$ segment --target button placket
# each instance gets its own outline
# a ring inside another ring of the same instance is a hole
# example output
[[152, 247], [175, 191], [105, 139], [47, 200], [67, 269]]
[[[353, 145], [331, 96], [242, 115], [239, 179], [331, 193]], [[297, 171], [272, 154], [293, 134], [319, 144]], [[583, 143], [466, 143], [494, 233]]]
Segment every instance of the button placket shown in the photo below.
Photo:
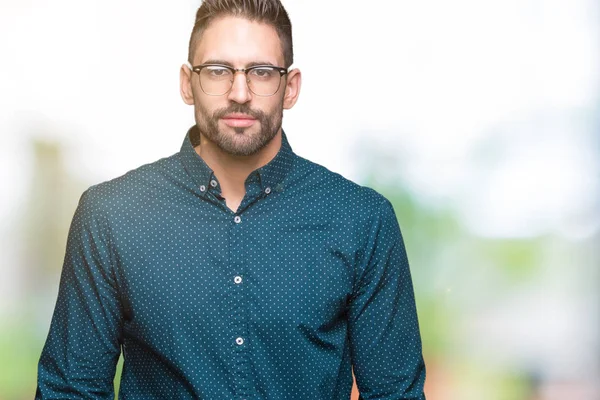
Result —
[[246, 299], [247, 294], [245, 293], [248, 288], [243, 284], [245, 275], [244, 269], [246, 264], [244, 247], [246, 242], [243, 240], [246, 227], [243, 220], [247, 217], [236, 214], [233, 215], [232, 222], [230, 226], [230, 261], [229, 290], [231, 291], [232, 307], [231, 311], [232, 322], [231, 339], [233, 355], [233, 369], [235, 373], [234, 379], [236, 390], [240, 397], [248, 398], [251, 394], [252, 390], [252, 374], [249, 351], [248, 316], [248, 305]]

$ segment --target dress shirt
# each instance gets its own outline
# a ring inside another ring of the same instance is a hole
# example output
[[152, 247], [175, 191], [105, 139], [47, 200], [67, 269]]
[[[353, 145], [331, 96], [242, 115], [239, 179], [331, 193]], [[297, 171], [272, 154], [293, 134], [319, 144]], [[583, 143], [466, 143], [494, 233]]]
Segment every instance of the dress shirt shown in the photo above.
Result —
[[424, 399], [425, 370], [410, 271], [398, 223], [391, 203], [376, 191], [358, 185], [293, 153], [284, 132], [278, 154], [267, 164], [251, 173], [245, 181], [246, 194], [236, 212], [227, 207], [218, 179], [194, 149], [199, 136], [196, 126], [188, 131], [179, 152], [87, 189], [82, 195], [71, 224], [55, 309], [46, 343], [39, 361], [36, 399], [114, 399], [113, 379], [121, 349], [125, 358], [119, 393], [120, 399], [287, 400], [349, 400], [353, 367], [362, 400]]

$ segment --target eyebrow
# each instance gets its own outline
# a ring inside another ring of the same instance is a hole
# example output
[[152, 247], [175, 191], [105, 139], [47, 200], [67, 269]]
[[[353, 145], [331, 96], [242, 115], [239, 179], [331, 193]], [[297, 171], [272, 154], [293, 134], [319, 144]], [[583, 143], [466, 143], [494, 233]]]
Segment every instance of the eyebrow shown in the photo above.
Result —
[[[218, 64], [228, 66], [235, 68], [232, 63], [225, 60], [211, 59], [212, 60], [207, 60], [202, 63], [203, 64]], [[279, 67], [278, 66], [270, 62], [266, 61], [254, 61], [256, 62], [251, 62], [246, 64], [244, 68], [248, 68], [260, 65], [266, 65], [275, 67]]]

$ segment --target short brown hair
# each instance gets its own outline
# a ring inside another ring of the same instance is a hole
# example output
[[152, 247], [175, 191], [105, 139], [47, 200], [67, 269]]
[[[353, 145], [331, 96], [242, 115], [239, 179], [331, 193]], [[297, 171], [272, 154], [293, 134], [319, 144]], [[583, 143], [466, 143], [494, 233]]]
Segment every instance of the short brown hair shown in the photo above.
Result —
[[204, 0], [196, 14], [195, 22], [190, 39], [188, 53], [188, 60], [191, 64], [197, 43], [203, 32], [210, 24], [214, 20], [219, 17], [228, 16], [242, 17], [252, 21], [269, 24], [274, 27], [277, 32], [281, 42], [284, 57], [285, 67], [289, 68], [293, 62], [292, 26], [288, 14], [282, 4], [279, 0]]

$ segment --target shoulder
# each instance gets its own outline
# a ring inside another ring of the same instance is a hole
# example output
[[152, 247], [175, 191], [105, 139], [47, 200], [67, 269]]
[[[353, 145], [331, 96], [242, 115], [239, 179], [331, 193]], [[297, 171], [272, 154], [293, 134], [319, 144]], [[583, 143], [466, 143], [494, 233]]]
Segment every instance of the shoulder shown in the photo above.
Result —
[[328, 208], [331, 212], [357, 219], [371, 221], [382, 213], [386, 214], [391, 211], [393, 215], [393, 207], [386, 197], [372, 188], [354, 182], [340, 174], [332, 171], [319, 164], [297, 155], [294, 171], [288, 182], [300, 192], [305, 194], [312, 204]]
[[153, 196], [154, 192], [163, 188], [168, 184], [173, 184], [173, 180], [180, 176], [181, 163], [175, 154], [140, 166], [127, 172], [120, 176], [90, 186], [81, 196], [79, 207], [95, 214], [101, 214], [108, 215], [119, 210], [135, 208], [137, 204]]

